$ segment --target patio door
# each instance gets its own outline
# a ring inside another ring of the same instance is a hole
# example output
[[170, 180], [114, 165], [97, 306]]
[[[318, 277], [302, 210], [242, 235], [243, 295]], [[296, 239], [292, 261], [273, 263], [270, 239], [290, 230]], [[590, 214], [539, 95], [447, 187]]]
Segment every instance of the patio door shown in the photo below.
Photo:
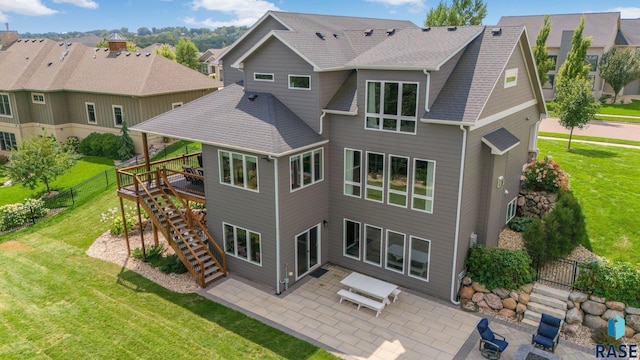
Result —
[[296, 252], [296, 280], [307, 274], [312, 270], [319, 266], [320, 258], [320, 224], [319, 224], [296, 236], [295, 242]]

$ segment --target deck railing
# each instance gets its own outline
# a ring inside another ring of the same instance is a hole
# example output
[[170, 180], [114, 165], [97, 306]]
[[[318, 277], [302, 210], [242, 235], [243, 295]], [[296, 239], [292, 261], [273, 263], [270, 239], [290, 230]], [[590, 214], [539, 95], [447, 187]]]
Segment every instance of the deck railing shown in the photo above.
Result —
[[117, 170], [117, 176], [116, 178], [119, 190], [132, 187], [135, 183], [134, 177], [139, 174], [141, 181], [147, 181], [151, 180], [144, 177], [151, 173], [162, 168], [172, 170], [176, 172], [182, 172], [183, 168], [182, 166], [186, 164], [196, 168], [200, 166], [199, 164], [198, 157], [201, 156], [201, 152], [196, 152], [198, 153], [186, 154], [172, 158], [151, 162], [148, 164], [149, 170], [147, 168], [147, 164], [141, 164], [123, 168]]

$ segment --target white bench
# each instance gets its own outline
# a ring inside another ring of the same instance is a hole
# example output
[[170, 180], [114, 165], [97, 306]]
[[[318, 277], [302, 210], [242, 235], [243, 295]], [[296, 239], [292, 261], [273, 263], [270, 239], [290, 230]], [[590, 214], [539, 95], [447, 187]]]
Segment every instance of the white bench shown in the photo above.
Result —
[[394, 304], [398, 299], [398, 296], [401, 292], [401, 290], [397, 288], [390, 294], [393, 296], [393, 300]]
[[358, 311], [362, 305], [363, 306], [371, 309], [376, 311], [376, 317], [378, 317], [386, 305], [382, 302], [377, 301], [344, 289], [340, 289], [337, 294], [340, 296], [340, 303], [345, 299], [350, 301], [358, 305]]

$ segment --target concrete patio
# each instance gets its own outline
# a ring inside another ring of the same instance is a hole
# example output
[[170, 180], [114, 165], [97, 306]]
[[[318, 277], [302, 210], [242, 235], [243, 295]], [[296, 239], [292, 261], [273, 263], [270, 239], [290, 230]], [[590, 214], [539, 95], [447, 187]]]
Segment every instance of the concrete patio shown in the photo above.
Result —
[[[324, 265], [328, 272], [318, 278], [309, 276], [278, 296], [269, 288], [231, 274], [225, 279], [199, 292], [202, 296], [242, 312], [267, 324], [318, 346], [346, 359], [483, 359], [478, 350], [479, 335], [474, 327], [481, 318], [480, 313], [467, 313], [447, 302], [404, 289], [396, 302], [385, 307], [378, 319], [374, 311], [364, 308], [357, 310], [357, 306], [349, 302], [339, 303], [337, 291], [343, 288], [339, 282], [352, 271], [336, 266]], [[530, 344], [533, 328], [513, 324], [490, 318], [490, 326], [495, 332], [505, 335], [510, 344], [502, 359], [514, 359], [520, 345]], [[556, 354], [563, 359], [594, 359], [594, 354], [562, 341], [556, 350]]]

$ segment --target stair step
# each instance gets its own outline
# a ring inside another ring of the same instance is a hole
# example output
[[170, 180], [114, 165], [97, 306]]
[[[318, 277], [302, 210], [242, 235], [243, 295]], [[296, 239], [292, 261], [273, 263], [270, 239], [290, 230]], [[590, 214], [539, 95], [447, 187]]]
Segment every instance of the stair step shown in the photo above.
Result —
[[[566, 316], [566, 311], [557, 309], [544, 305], [532, 302], [527, 303], [527, 309], [536, 313], [544, 313], [558, 318], [564, 320]], [[526, 316], [526, 311], [525, 314]]]
[[566, 290], [558, 289], [543, 285], [539, 283], [536, 283], [533, 288], [533, 292], [541, 294], [550, 297], [563, 301], [568, 300], [570, 292]]
[[211, 266], [213, 267], [206, 268], [205, 273], [205, 277], [214, 272], [218, 272], [219, 271], [219, 267], [215, 266]]
[[530, 301], [536, 303], [548, 306], [559, 310], [566, 311], [567, 309], [567, 305], [566, 301], [559, 300], [555, 298], [544, 295], [536, 292], [532, 292], [530, 296]]
[[205, 286], [220, 278], [224, 276], [225, 275], [221, 272], [217, 272], [205, 277]]
[[530, 319], [525, 317], [521, 320], [521, 324], [526, 324], [531, 326], [537, 328], [539, 324], [539, 321], [535, 321], [531, 320]]

